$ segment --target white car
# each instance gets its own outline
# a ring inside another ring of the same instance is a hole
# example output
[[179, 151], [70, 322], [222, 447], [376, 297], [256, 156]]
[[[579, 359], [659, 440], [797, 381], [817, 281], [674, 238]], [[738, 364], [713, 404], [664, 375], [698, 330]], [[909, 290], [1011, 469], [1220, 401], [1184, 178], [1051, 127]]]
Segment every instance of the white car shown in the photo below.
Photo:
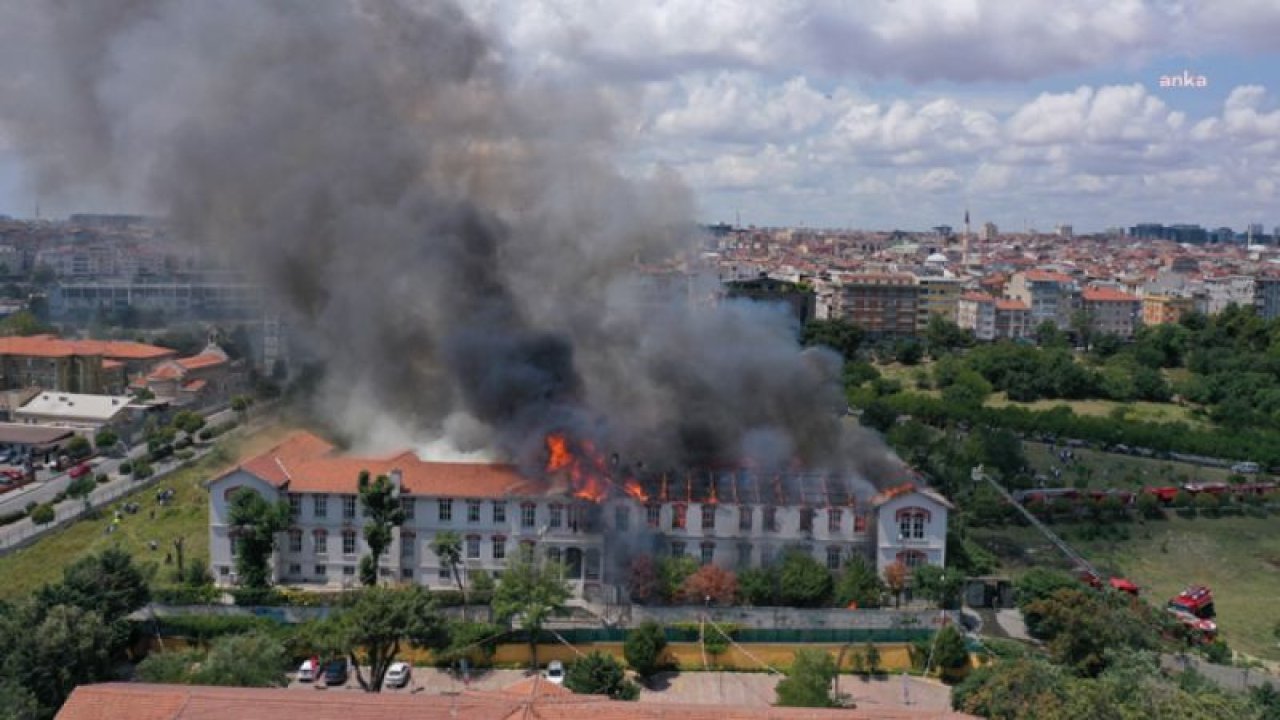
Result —
[[306, 659], [301, 665], [298, 671], [297, 678], [299, 682], [314, 682], [316, 675], [316, 668], [311, 659]]
[[547, 680], [555, 684], [561, 684], [564, 682], [565, 670], [563, 663], [557, 659], [548, 664], [545, 675]]
[[401, 688], [407, 685], [411, 677], [411, 666], [405, 662], [395, 662], [389, 668], [384, 678], [384, 685], [391, 688]]

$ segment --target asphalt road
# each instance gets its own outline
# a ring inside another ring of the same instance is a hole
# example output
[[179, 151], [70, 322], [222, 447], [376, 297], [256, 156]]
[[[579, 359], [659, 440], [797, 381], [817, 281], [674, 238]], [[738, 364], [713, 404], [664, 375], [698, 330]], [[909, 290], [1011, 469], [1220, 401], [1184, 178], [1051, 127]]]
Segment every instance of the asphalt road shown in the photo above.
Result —
[[[35, 481], [21, 488], [0, 495], [0, 515], [22, 510], [31, 502], [42, 504], [50, 501], [71, 483], [71, 479], [67, 473], [45, 469], [38, 469]], [[108, 487], [117, 482], [128, 481], [117, 475], [119, 467], [125, 458], [94, 458], [93, 475], [108, 474], [113, 479], [103, 487]], [[207, 417], [207, 425], [215, 425], [231, 420], [235, 413], [227, 408]], [[130, 448], [128, 459], [135, 459], [147, 454], [147, 445], [143, 443]]]

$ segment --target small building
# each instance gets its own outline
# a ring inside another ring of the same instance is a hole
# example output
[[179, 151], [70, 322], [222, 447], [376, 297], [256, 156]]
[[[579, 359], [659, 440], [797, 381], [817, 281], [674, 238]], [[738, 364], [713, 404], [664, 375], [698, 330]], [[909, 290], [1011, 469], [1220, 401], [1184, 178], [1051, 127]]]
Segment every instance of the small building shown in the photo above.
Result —
[[1011, 275], [1006, 291], [1008, 299], [1017, 300], [1027, 305], [1030, 311], [1029, 323], [1032, 328], [1037, 327], [1044, 322], [1052, 322], [1061, 330], [1068, 330], [1074, 307], [1073, 299], [1076, 288], [1075, 281], [1069, 276], [1062, 273], [1042, 270], [1028, 270]]
[[50, 391], [39, 394], [13, 413], [16, 422], [28, 425], [37, 425], [84, 430], [94, 432], [106, 426], [115, 424], [122, 416], [131, 401], [129, 397], [121, 396], [80, 394]]
[[1017, 339], [1029, 336], [1032, 330], [1030, 323], [1030, 313], [1028, 307], [1020, 301], [996, 298], [980, 293], [966, 293], [957, 300], [957, 324], [960, 328], [972, 331], [976, 339], [986, 341], [1001, 339]]
[[901, 563], [909, 570], [925, 565], [945, 566], [948, 514], [954, 507], [945, 497], [933, 490], [908, 483], [881, 493], [871, 500], [877, 516], [876, 563], [877, 572], [883, 575], [887, 567], [897, 562]]
[[1132, 338], [1142, 319], [1142, 301], [1138, 297], [1112, 288], [1100, 287], [1088, 287], [1081, 292], [1082, 308], [1095, 332], [1114, 335], [1126, 339]]
[[167, 361], [159, 364], [144, 377], [135, 378], [134, 387], [144, 387], [151, 391], [156, 398], [172, 402], [175, 406], [204, 405], [227, 399], [235, 389], [236, 379], [229, 356], [211, 340], [204, 350], [196, 355]]
[[0, 449], [16, 450], [21, 456], [45, 457], [62, 450], [76, 434], [73, 430], [65, 428], [41, 426], [13, 423], [0, 423]]

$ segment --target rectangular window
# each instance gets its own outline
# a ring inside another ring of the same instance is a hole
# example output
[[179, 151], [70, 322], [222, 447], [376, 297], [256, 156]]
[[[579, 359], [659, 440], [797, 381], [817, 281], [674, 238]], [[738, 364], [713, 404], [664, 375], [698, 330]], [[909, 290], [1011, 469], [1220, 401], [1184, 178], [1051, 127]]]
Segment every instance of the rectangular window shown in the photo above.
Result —
[[712, 531], [715, 529], [716, 515], [716, 506], [711, 504], [703, 504], [701, 508], [701, 526], [704, 531]]
[[686, 553], [686, 544], [681, 541], [675, 541], [670, 544], [672, 557], [683, 557]]
[[469, 500], [467, 504], [467, 519], [468, 523], [481, 523], [481, 502], [478, 500]]
[[411, 581], [413, 578], [413, 569], [407, 567], [401, 569], [401, 579]]
[[799, 530], [802, 532], [813, 532], [814, 509], [805, 507], [800, 509], [799, 526]]
[[737, 546], [737, 567], [741, 569], [749, 567], [751, 563], [752, 548], [751, 544], [743, 543]]
[[347, 555], [355, 554], [356, 550], [356, 532], [349, 530], [343, 532], [343, 553]]
[[616, 529], [624, 532], [629, 530], [630, 508], [625, 506], [617, 506], [615, 509], [615, 522], [614, 524]]
[[356, 514], [356, 496], [345, 495], [343, 498], [343, 518], [347, 520], [355, 519]]
[[227, 566], [219, 566], [219, 574], [224, 577], [229, 576], [230, 572], [230, 568]]
[[467, 559], [479, 559], [480, 555], [481, 537], [476, 535], [469, 535], [466, 540], [466, 555]]
[[302, 499], [300, 495], [295, 493], [288, 494], [288, 503], [291, 517], [296, 518], [300, 517], [301, 513]]
[[492, 539], [492, 556], [494, 560], [504, 560], [506, 552], [506, 538], [503, 536], [494, 536]]
[[323, 577], [327, 575], [327, 565], [314, 565], [314, 575]]
[[343, 567], [343, 576], [350, 577], [355, 575], [355, 567], [348, 565]]
[[444, 523], [451, 522], [452, 516], [452, 499], [440, 499], [438, 502], [438, 521]]
[[321, 532], [316, 532], [313, 536], [314, 545], [316, 554], [327, 554], [327, 533]]
[[450, 568], [446, 566], [439, 568], [438, 573], [438, 579], [441, 581], [447, 582], [451, 580]]
[[415, 518], [416, 502], [415, 498], [407, 497], [402, 497], [400, 501], [404, 516], [405, 521], [413, 521]]
[[549, 507], [550, 514], [549, 527], [556, 530], [562, 526], [563, 508], [561, 505], [552, 503]]
[[323, 495], [318, 495], [313, 497], [313, 515], [317, 518], [327, 518], [327, 496]]
[[289, 531], [289, 552], [296, 553], [302, 552], [302, 531], [300, 530], [294, 529]]
[[661, 506], [656, 504], [650, 504], [646, 506], [646, 524], [650, 527], [655, 528], [659, 527], [660, 521]]
[[524, 503], [521, 507], [521, 526], [524, 528], [531, 528], [535, 527], [536, 521], [536, 505], [532, 503]]
[[925, 516], [921, 513], [916, 513], [913, 518], [912, 523], [912, 533], [911, 537], [915, 539], [923, 539], [925, 535], [924, 529], [925, 523]]
[[739, 515], [739, 531], [748, 532], [752, 530], [753, 522], [753, 509], [746, 505], [738, 507]]
[[401, 540], [400, 552], [401, 558], [409, 559], [414, 557], [416, 550], [416, 536], [406, 536], [402, 535]]
[[684, 529], [686, 525], [687, 506], [683, 504], [674, 504], [672, 507], [673, 511], [672, 518], [672, 529]]
[[493, 522], [497, 524], [506, 522], [506, 502], [502, 501], [494, 501], [493, 503], [492, 510]]
[[842, 520], [842, 513], [840, 509], [835, 508], [831, 508], [827, 510], [828, 518], [828, 532], [831, 534], [838, 534], [841, 532]]
[[289, 576], [300, 576], [302, 572], [300, 564], [289, 564]]
[[230, 552], [231, 556], [234, 557], [238, 555], [239, 545], [238, 538], [234, 536], [229, 538]]
[[834, 571], [839, 569], [841, 565], [841, 557], [842, 553], [839, 547], [832, 546], [827, 548], [826, 555], [827, 569]]
[[771, 506], [766, 506], [764, 509], [764, 520], [763, 518], [764, 529], [768, 532], [778, 532], [778, 525], [777, 521], [776, 508]]
[[865, 513], [856, 513], [854, 517], [854, 533], [865, 533], [867, 528], [867, 517]]
[[762, 545], [760, 552], [760, 562], [761, 566], [766, 567], [770, 566], [773, 562], [774, 554], [774, 550], [772, 546], [768, 545]]
[[714, 561], [715, 544], [710, 542], [703, 542], [700, 547], [700, 560], [701, 564], [706, 565], [710, 564]]

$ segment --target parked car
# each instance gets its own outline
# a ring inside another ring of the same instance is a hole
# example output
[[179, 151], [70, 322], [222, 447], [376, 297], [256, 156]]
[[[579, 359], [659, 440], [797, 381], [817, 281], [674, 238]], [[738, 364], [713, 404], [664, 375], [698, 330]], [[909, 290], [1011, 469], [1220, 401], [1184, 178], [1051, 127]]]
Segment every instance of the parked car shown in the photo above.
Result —
[[1231, 467], [1231, 472], [1239, 474], [1255, 474], [1259, 473], [1261, 469], [1258, 463], [1254, 462], [1239, 462]]
[[562, 684], [565, 676], [565, 669], [563, 663], [557, 659], [548, 664], [546, 672], [546, 679], [555, 684]]
[[302, 663], [298, 671], [297, 678], [299, 682], [314, 682], [316, 678], [316, 664], [313, 660], [309, 658]]
[[92, 469], [88, 463], [83, 463], [83, 462], [71, 468], [68, 474], [71, 479], [77, 479], [91, 473]]
[[348, 665], [346, 659], [333, 659], [326, 664], [324, 670], [324, 679], [326, 686], [342, 686], [346, 684], [348, 677]]
[[406, 686], [411, 678], [412, 668], [407, 662], [396, 662], [391, 665], [386, 674], [384, 680], [384, 686], [392, 688], [402, 688]]

